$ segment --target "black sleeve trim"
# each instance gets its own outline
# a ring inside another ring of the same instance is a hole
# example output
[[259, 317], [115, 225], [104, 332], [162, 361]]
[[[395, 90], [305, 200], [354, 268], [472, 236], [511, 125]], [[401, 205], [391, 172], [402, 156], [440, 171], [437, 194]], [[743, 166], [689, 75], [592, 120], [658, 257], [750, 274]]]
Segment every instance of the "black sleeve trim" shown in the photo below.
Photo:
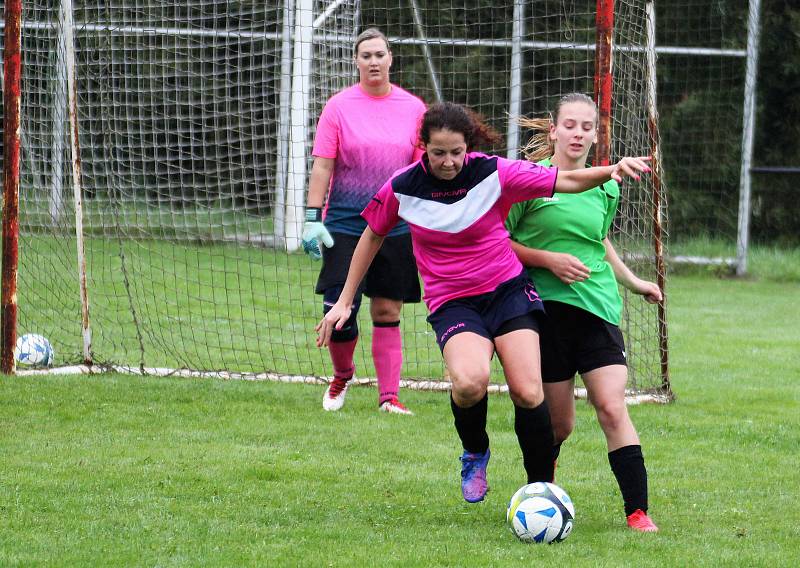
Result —
[[555, 188], [559, 172], [559, 170], [557, 166], [556, 169], [556, 174], [554, 178], [553, 185], [551, 189], [551, 192], [549, 197], [552, 197], [556, 191]]

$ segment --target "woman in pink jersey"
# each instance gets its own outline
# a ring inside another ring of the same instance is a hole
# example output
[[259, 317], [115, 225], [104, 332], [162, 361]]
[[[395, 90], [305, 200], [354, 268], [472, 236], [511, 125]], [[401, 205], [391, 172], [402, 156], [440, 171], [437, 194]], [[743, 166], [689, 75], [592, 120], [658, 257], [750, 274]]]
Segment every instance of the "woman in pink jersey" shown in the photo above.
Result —
[[434, 105], [425, 113], [419, 135], [425, 153], [421, 160], [401, 170], [385, 183], [362, 213], [368, 224], [354, 253], [347, 279], [338, 301], [316, 327], [319, 345], [328, 345], [332, 333], [349, 319], [358, 284], [390, 231], [402, 218], [409, 226], [432, 325], [452, 380], [451, 407], [462, 446], [462, 495], [467, 502], [481, 501], [487, 492], [486, 469], [490, 455], [486, 421], [490, 364], [495, 351], [501, 362], [515, 409], [515, 429], [521, 449], [528, 482], [553, 480], [553, 432], [540, 378], [537, 312], [542, 310], [540, 299], [512, 248], [503, 223], [513, 203], [552, 195], [554, 191], [573, 193], [583, 191], [606, 181], [649, 171], [645, 158], [624, 158], [617, 165], [565, 172], [519, 160], [511, 160], [471, 151], [478, 144], [492, 141], [495, 134], [463, 107], [448, 102]]
[[[303, 247], [312, 258], [323, 260], [316, 288], [317, 293], [323, 295], [323, 311], [327, 311], [337, 300], [345, 281], [352, 254], [366, 224], [360, 213], [375, 193], [394, 171], [413, 162], [421, 154], [416, 145], [419, 123], [426, 107], [421, 100], [390, 82], [389, 78], [392, 56], [386, 37], [377, 29], [369, 28], [359, 35], [354, 44], [354, 58], [359, 72], [360, 82], [336, 94], [326, 103], [318, 122], [313, 150], [314, 160], [310, 177], [303, 241]], [[332, 334], [329, 346], [335, 376], [323, 396], [323, 409], [337, 411], [343, 406], [348, 384], [354, 373], [353, 357], [359, 334], [356, 317], [362, 292], [370, 298], [370, 313], [373, 324], [372, 337], [372, 353], [378, 381], [379, 397], [378, 402], [380, 411], [403, 414], [412, 414], [398, 399], [402, 358], [400, 316], [403, 303], [420, 302], [420, 289], [408, 227], [403, 223], [394, 228], [387, 236], [385, 248], [377, 257], [356, 293], [350, 319]]]
[[[580, 374], [606, 438], [609, 462], [622, 494], [628, 525], [636, 531], [653, 532], [659, 530], [648, 514], [648, 485], [646, 469], [639, 438], [626, 407], [627, 364], [623, 337], [619, 327], [623, 304], [618, 289], [619, 284], [653, 304], [662, 300], [662, 292], [655, 283], [640, 279], [622, 262], [608, 237], [621, 193], [616, 183], [608, 182], [578, 195], [556, 195], [550, 200], [538, 199], [514, 205], [506, 222], [512, 240], [512, 247], [534, 281], [543, 300], [547, 315], [541, 323], [540, 335], [543, 390], [551, 412], [555, 441], [553, 459], [557, 459], [561, 445], [571, 433], [575, 423], [575, 374]], [[559, 100], [550, 119], [529, 119], [520, 122], [536, 131], [525, 152], [530, 161], [559, 167], [560, 171], [584, 169], [596, 138], [598, 113], [594, 101], [583, 93], [570, 93]]]

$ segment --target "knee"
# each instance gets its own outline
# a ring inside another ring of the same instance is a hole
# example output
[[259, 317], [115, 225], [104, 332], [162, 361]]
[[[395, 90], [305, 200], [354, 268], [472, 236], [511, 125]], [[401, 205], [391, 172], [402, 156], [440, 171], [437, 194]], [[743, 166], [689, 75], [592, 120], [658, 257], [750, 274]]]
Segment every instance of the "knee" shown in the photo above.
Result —
[[402, 308], [402, 302], [390, 300], [372, 299], [370, 303], [370, 315], [373, 322], [383, 323], [400, 321], [400, 319]]
[[540, 381], [531, 381], [521, 385], [509, 386], [509, 395], [515, 405], [525, 408], [533, 408], [540, 405], [544, 399], [544, 395]]
[[575, 422], [574, 417], [554, 416], [551, 413], [551, 419], [554, 435], [554, 440], [556, 444], [564, 442], [571, 434], [574, 428]]
[[[335, 343], [346, 343], [354, 340], [359, 336], [358, 320], [357, 318], [360, 306], [360, 297], [357, 297], [353, 303], [350, 316], [339, 330], [333, 329], [331, 336], [331, 341]], [[340, 287], [326, 290], [323, 303], [323, 314], [327, 314], [330, 310], [333, 304], [337, 301], [341, 291]]]
[[598, 420], [602, 429], [607, 432], [617, 430], [623, 425], [629, 421], [627, 410], [624, 401], [605, 401], [594, 404]]
[[490, 369], [487, 364], [486, 367], [477, 368], [473, 366], [469, 368], [453, 368], [449, 369], [452, 385], [452, 391], [453, 397], [458, 405], [468, 407], [473, 405], [480, 401], [486, 394], [490, 376]]

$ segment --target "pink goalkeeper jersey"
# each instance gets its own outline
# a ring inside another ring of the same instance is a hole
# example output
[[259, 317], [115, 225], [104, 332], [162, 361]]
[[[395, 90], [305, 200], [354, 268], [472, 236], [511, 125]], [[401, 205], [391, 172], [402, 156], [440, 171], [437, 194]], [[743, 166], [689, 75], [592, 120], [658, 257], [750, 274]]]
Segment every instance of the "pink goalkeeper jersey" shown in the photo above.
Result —
[[362, 213], [370, 227], [376, 234], [385, 235], [403, 218], [409, 225], [418, 268], [424, 284], [424, 298], [431, 314], [449, 300], [492, 292], [499, 284], [519, 275], [523, 267], [513, 251], [504, 224], [511, 205], [516, 202], [553, 195], [558, 168], [545, 167], [527, 161], [506, 159], [474, 152], [467, 155], [462, 169], [453, 180], [441, 180], [429, 173], [425, 158], [395, 174], [372, 199]]
[[[371, 198], [395, 171], [414, 162], [422, 154], [417, 145], [419, 123], [426, 109], [422, 101], [396, 85], [392, 85], [391, 92], [379, 98], [368, 94], [357, 83], [331, 97], [323, 109], [317, 127], [313, 150], [313, 156], [336, 159], [325, 210], [324, 223], [330, 231], [360, 236], [367, 226], [360, 214]], [[408, 228], [402, 223], [391, 234], [408, 233]]]

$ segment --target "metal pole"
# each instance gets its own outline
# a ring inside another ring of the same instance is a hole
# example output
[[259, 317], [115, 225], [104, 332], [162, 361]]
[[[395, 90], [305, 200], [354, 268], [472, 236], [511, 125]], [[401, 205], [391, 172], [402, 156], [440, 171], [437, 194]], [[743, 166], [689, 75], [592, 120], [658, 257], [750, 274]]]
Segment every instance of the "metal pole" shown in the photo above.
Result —
[[72, 0], [62, 0], [60, 7], [61, 12], [59, 18], [64, 27], [63, 31], [66, 49], [65, 58], [67, 81], [68, 107], [71, 137], [71, 141], [73, 192], [75, 213], [79, 290], [81, 302], [83, 351], [84, 363], [88, 365], [92, 365], [91, 346], [91, 330], [89, 312], [89, 302], [87, 284], [85, 246], [83, 224], [81, 161], [79, 138], [77, 96], [77, 88], [75, 72], [75, 61], [73, 13]]
[[743, 126], [742, 149], [742, 158], [740, 174], [740, 189], [738, 217], [736, 274], [740, 276], [745, 275], [747, 270], [747, 259], [749, 243], [749, 227], [751, 211], [751, 167], [753, 152], [753, 145], [755, 129], [756, 93], [756, 81], [759, 45], [759, 22], [760, 0], [750, 0], [749, 5], [747, 55], [745, 77], [744, 115]]
[[[236, 30], [215, 30], [205, 29], [149, 26], [145, 27], [113, 24], [94, 24], [87, 22], [78, 22], [76, 33], [90, 35], [96, 32], [111, 32], [122, 35], [206, 37], [211, 38], [236, 38], [274, 40], [281, 40], [282, 32], [251, 32]], [[423, 40], [416, 38], [408, 38], [389, 36], [390, 42], [397, 45], [446, 44], [450, 46], [481, 47], [495, 48], [511, 47], [511, 40], [494, 38], [481, 39], [461, 37], [434, 37]], [[657, 46], [657, 54], [666, 54], [746, 58], [746, 49], [736, 49], [667, 46]], [[522, 41], [522, 47], [529, 49], [580, 51], [592, 51], [596, 49], [596, 44], [583, 44], [570, 41], [530, 41]], [[39, 30], [51, 30], [53, 24], [27, 21], [22, 24], [22, 29]], [[638, 44], [619, 44], [618, 49], [627, 53], [640, 53], [645, 51], [645, 47]], [[339, 35], [320, 34], [320, 40], [338, 41]], [[0, 30], [5, 26], [4, 22], [0, 19]]]
[[65, 59], [67, 51], [65, 33], [66, 26], [63, 18], [64, 10], [59, 10], [58, 31], [56, 50], [56, 63], [52, 105], [53, 115], [52, 136], [50, 165], [51, 173], [49, 208], [50, 217], [53, 224], [57, 224], [63, 209], [63, 167], [66, 133], [66, 119], [65, 112], [67, 105], [67, 96], [68, 84]]
[[667, 393], [671, 392], [669, 373], [667, 316], [666, 311], [666, 268], [663, 249], [663, 232], [661, 195], [662, 195], [661, 181], [662, 177], [661, 160], [658, 131], [657, 91], [656, 38], [655, 11], [653, 2], [648, 2], [646, 6], [647, 20], [647, 69], [648, 73], [647, 90], [648, 123], [651, 147], [652, 165], [652, 199], [653, 239], [656, 268], [656, 282], [663, 294], [663, 299], [657, 306], [658, 316], [659, 352], [662, 384], [660, 389]]
[[417, 32], [421, 41], [421, 46], [432, 85], [437, 102], [442, 102], [441, 90], [436, 71], [432, 59], [425, 32], [423, 27], [421, 18], [416, 0], [410, 0], [413, 18]]
[[281, 239], [285, 236], [286, 193], [287, 189], [289, 135], [290, 122], [292, 70], [292, 50], [291, 37], [294, 15], [294, 9], [293, 0], [285, 0], [281, 45], [281, 74], [278, 122], [279, 120], [276, 154], [275, 187], [275, 202], [273, 206], [273, 234]]
[[14, 349], [16, 341], [17, 307], [17, 277], [18, 263], [19, 211], [20, 138], [21, 88], [21, 22], [22, 0], [6, 0], [4, 15], [5, 22], [4, 53], [4, 86], [3, 93], [4, 115], [3, 133], [4, 156], [4, 180], [2, 226], [2, 289], [0, 296], [0, 372], [14, 375], [16, 368]]
[[596, 27], [596, 39], [594, 93], [599, 113], [597, 140], [595, 147], [595, 166], [607, 166], [610, 162], [611, 130], [612, 74], [614, 7], [614, 0], [597, 0]]
[[291, 117], [289, 155], [289, 167], [287, 180], [285, 241], [287, 252], [293, 252], [299, 248], [304, 215], [305, 194], [307, 169], [308, 118], [310, 102], [310, 76], [313, 48], [313, 0], [297, 0], [295, 18], [295, 30], [293, 56], [291, 100]]
[[523, 0], [515, 0], [514, 5], [512, 33], [511, 69], [510, 78], [509, 123], [507, 137], [507, 158], [512, 159], [517, 158], [519, 146], [519, 126], [518, 122], [521, 112], [522, 60], [521, 42], [525, 32], [524, 25], [524, 5]]
[[296, 4], [291, 93], [291, 118], [286, 203], [285, 245], [287, 252], [294, 252], [299, 248], [304, 216], [308, 163], [307, 151], [308, 141], [308, 118], [310, 106], [314, 31], [322, 26], [331, 15], [343, 4], [345, 0], [334, 0], [315, 20], [313, 16], [314, 0], [297, 0]]

